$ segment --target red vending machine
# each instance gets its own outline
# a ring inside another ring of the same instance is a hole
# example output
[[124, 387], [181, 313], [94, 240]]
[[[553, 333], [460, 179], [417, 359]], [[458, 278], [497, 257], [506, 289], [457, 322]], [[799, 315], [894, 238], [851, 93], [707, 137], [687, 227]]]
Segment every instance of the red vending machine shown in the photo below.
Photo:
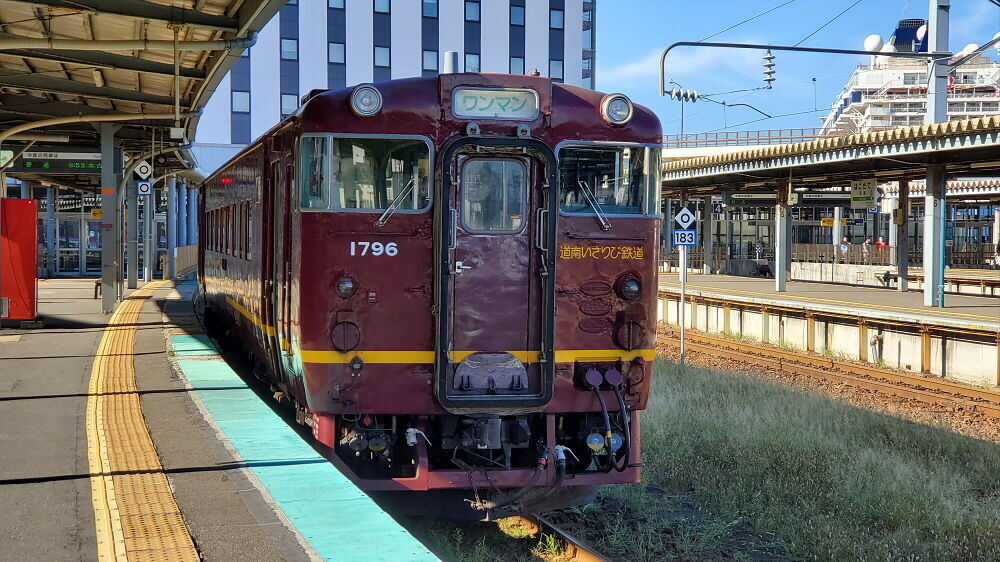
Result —
[[37, 201], [33, 199], [0, 199], [0, 321], [11, 320], [33, 321], [37, 315], [37, 276], [38, 272]]

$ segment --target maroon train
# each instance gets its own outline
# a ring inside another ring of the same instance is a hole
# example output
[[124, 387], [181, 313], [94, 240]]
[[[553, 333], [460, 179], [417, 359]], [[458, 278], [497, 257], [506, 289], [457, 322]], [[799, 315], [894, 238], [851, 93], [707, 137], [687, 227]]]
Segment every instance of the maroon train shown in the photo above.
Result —
[[620, 94], [607, 95], [534, 76], [449, 74], [309, 93], [299, 110], [254, 142], [204, 183], [200, 273], [209, 327], [239, 344], [263, 376], [295, 402], [299, 419], [327, 449], [329, 458], [367, 492], [458, 490], [478, 516], [493, 517], [586, 501], [601, 484], [638, 482], [640, 475], [639, 411], [645, 408], [650, 386], [655, 332], [660, 123], [653, 113]]

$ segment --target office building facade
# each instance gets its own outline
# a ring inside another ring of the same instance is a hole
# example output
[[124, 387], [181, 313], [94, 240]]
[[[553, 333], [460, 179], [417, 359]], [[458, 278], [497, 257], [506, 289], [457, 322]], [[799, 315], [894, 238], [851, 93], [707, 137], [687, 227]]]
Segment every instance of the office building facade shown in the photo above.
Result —
[[535, 72], [566, 83], [594, 88], [596, 0], [291, 0], [261, 32], [256, 43], [224, 78], [200, 119], [195, 152], [203, 169], [209, 172], [298, 107], [300, 98], [313, 89], [336, 89], [361, 83], [437, 74], [443, 68], [445, 51], [459, 52], [459, 71], [522, 74]]

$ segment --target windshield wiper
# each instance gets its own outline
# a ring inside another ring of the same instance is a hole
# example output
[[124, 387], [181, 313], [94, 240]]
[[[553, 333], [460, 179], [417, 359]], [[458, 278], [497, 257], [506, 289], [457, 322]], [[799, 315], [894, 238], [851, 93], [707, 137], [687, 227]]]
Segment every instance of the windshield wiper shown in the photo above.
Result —
[[377, 220], [374, 225], [377, 229], [385, 225], [387, 221], [399, 206], [404, 198], [412, 189], [415, 180], [412, 177], [400, 192], [392, 201], [388, 207]]
[[578, 179], [578, 186], [584, 195], [584, 198], [594, 211], [602, 230], [607, 231], [611, 229], [611, 224], [604, 213], [598, 202], [596, 197], [590, 189], [586, 182]]

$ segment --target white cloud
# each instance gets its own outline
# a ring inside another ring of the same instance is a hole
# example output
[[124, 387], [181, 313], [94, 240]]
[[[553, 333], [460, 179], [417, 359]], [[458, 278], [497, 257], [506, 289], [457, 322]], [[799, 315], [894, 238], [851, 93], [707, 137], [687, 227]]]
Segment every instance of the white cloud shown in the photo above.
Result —
[[[666, 76], [668, 80], [674, 79], [690, 88], [697, 88], [706, 82], [716, 85], [732, 82], [733, 84], [745, 82], [740, 78], [749, 77], [758, 80], [760, 73], [760, 53], [752, 50], [741, 49], [703, 48], [679, 47], [669, 54], [666, 61]], [[658, 83], [660, 58], [662, 50], [658, 49], [649, 52], [640, 58], [625, 62], [617, 66], [602, 66], [600, 56], [598, 60], [597, 79], [600, 84], [620, 89], [630, 86], [635, 87], [645, 84]], [[692, 82], [689, 86], [685, 81]]]

